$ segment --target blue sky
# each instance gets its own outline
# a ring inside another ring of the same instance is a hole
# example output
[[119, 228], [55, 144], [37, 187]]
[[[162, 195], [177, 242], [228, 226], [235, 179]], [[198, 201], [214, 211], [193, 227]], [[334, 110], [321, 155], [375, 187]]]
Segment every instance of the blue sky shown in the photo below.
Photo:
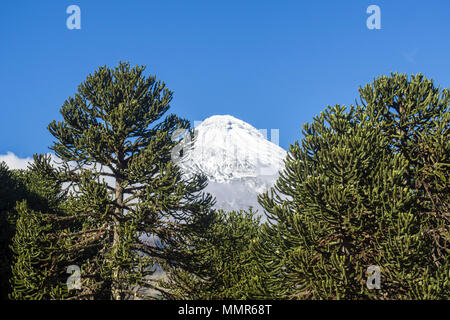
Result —
[[[343, 1], [254, 1], [246, 0], [209, 1], [155, 0], [102, 1], [30, 1], [16, 0], [2, 3], [0, 15], [0, 93], [1, 97], [0, 136], [0, 155], [10, 151], [21, 157], [48, 152], [53, 140], [46, 127], [54, 119], [60, 119], [59, 110], [65, 99], [75, 93], [78, 85], [100, 65], [116, 66], [119, 60], [147, 66], [147, 72], [163, 80], [174, 93], [171, 111], [192, 121], [200, 120], [215, 114], [229, 114], [248, 122], [259, 129], [280, 129], [280, 146], [287, 149], [290, 143], [300, 138], [301, 126], [328, 105], [353, 103], [358, 96], [357, 87], [373, 80], [376, 76], [396, 71], [410, 74], [422, 72], [443, 87], [450, 87], [450, 0], [412, 1], [349, 0]], [[81, 8], [81, 30], [69, 30], [66, 26], [66, 8], [73, 3]], [[368, 30], [366, 8], [373, 3], [381, 8], [381, 30]]]

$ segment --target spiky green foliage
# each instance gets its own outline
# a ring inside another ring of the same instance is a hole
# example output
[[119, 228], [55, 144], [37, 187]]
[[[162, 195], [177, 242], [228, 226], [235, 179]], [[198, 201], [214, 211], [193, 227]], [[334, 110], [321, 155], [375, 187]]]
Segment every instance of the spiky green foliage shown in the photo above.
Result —
[[51, 235], [52, 231], [52, 224], [47, 222], [42, 216], [42, 212], [38, 212], [29, 208], [26, 199], [16, 206], [18, 217], [16, 225], [17, 232], [13, 240], [12, 246], [15, 256], [14, 263], [12, 267], [12, 271], [13, 275], [12, 282], [13, 291], [10, 297], [16, 300], [36, 300], [53, 298], [55, 293], [61, 293], [63, 289], [59, 284], [54, 282], [54, 274], [52, 271], [55, 266], [55, 260], [53, 260], [53, 251]]
[[16, 202], [23, 194], [14, 172], [8, 169], [5, 163], [1, 161], [0, 166], [0, 299], [7, 299], [9, 293], [11, 289], [9, 283], [11, 275], [12, 252], [10, 249], [11, 242], [15, 231], [15, 218], [13, 211]]
[[[361, 104], [348, 109], [341, 106], [329, 107], [303, 129], [304, 138], [290, 147], [285, 168], [272, 191], [263, 195], [259, 199], [270, 220], [263, 228], [257, 255], [261, 266], [269, 277], [270, 296], [294, 299], [449, 299], [449, 247], [448, 175], [449, 157], [449, 90], [435, 87], [432, 81], [421, 75], [409, 77], [393, 73], [390, 77], [380, 77], [360, 90]], [[381, 269], [381, 289], [368, 289], [366, 269], [373, 264]]]
[[186, 244], [186, 254], [191, 258], [191, 263], [199, 268], [186, 271], [182, 268], [169, 268], [166, 277], [163, 281], [163, 285], [166, 289], [164, 297], [170, 299], [244, 299], [248, 297], [249, 293], [253, 292], [259, 272], [253, 258], [252, 250], [258, 236], [260, 218], [255, 216], [253, 211], [238, 211], [225, 212], [221, 210], [216, 212], [214, 221], [204, 233], [196, 236], [191, 236]]
[[12, 241], [11, 248], [14, 254], [11, 282], [12, 290], [9, 298], [21, 300], [55, 299], [67, 296], [67, 291], [61, 278], [61, 274], [63, 269], [62, 260], [67, 248], [62, 247], [57, 237], [64, 225], [58, 222], [57, 217], [64, 217], [63, 198], [61, 194], [61, 185], [53, 179], [48, 169], [50, 160], [49, 156], [39, 156], [35, 155], [33, 164], [29, 166], [28, 170], [17, 171], [16, 174], [25, 191], [24, 199], [17, 202], [14, 211], [16, 216], [15, 225], [15, 233]]
[[[54, 194], [51, 192], [59, 187], [47, 184], [45, 180], [46, 178], [38, 173], [33, 166], [28, 170], [9, 170], [5, 163], [0, 163], [0, 240], [1, 260], [0, 264], [1, 276], [1, 290], [3, 299], [7, 299], [9, 295], [26, 298], [26, 295], [22, 296], [16, 292], [17, 289], [14, 284], [17, 280], [16, 275], [13, 271], [18, 256], [13, 256], [15, 251], [18, 247], [13, 241], [17, 241], [22, 235], [23, 229], [16, 230], [16, 223], [22, 224], [21, 213], [25, 205], [16, 205], [20, 202], [26, 201], [28, 203], [27, 207], [39, 211], [48, 209], [50, 204], [59, 201], [57, 198], [53, 198]], [[19, 245], [20, 249], [23, 253], [28, 249]], [[30, 255], [24, 254], [29, 259]], [[32, 241], [37, 240], [33, 238]]]
[[155, 284], [151, 277], [159, 263], [166, 262], [173, 266], [184, 264], [183, 243], [185, 234], [208, 223], [212, 201], [211, 196], [201, 193], [207, 178], [198, 176], [186, 180], [172, 160], [171, 153], [176, 144], [172, 137], [178, 129], [189, 129], [189, 122], [174, 115], [162, 116], [169, 110], [172, 93], [154, 76], [144, 77], [144, 67], [138, 66], [131, 68], [128, 63], [121, 63], [114, 69], [101, 67], [80, 85], [76, 94], [66, 100], [61, 109], [62, 121], [53, 121], [49, 126], [49, 130], [56, 140], [51, 148], [62, 161], [58, 174], [60, 181], [69, 183], [68, 205], [71, 213], [77, 220], [77, 229], [70, 228], [64, 232], [71, 252], [85, 252], [71, 259], [81, 267], [82, 288], [71, 295], [74, 299], [125, 299], [133, 297], [150, 298], [142, 290], [154, 288]]

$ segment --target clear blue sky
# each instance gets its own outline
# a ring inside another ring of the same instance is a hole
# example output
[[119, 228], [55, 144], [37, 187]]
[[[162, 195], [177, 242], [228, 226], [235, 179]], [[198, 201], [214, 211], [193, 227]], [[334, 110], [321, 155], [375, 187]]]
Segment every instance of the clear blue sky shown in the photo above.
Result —
[[[146, 65], [148, 72], [163, 80], [174, 93], [171, 111], [192, 121], [200, 120], [215, 114], [230, 114], [259, 128], [280, 129], [280, 145], [285, 149], [300, 136], [301, 126], [328, 105], [354, 103], [359, 86], [371, 81], [379, 75], [397, 71], [411, 74], [420, 72], [433, 79], [443, 87], [450, 87], [450, 0], [409, 0], [383, 1], [379, 0], [313, 1], [178, 0], [76, 1], [15, 1], [2, 2], [0, 17], [0, 155], [10, 150], [21, 157], [47, 152], [53, 139], [45, 127], [54, 119], [60, 119], [59, 110], [65, 99], [74, 94], [78, 85], [100, 65], [116, 66], [119, 60]], [[66, 7], [76, 3], [81, 9], [81, 30], [67, 30], [66, 25]], [[366, 26], [366, 9], [371, 3], [381, 7], [381, 30], [369, 30]]]

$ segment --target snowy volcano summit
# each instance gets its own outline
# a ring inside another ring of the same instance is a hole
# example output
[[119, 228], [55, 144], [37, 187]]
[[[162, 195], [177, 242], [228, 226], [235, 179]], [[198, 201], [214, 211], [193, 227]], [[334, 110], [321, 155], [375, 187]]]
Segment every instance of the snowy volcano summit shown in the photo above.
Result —
[[277, 145], [278, 141], [278, 130], [271, 130], [271, 142], [267, 138], [267, 130], [258, 130], [249, 124], [230, 115], [216, 115], [206, 119], [195, 127], [193, 141], [186, 141], [184, 155], [178, 162], [186, 176], [197, 173], [204, 173], [208, 179], [208, 185], [205, 190], [213, 195], [216, 199], [215, 208], [229, 210], [247, 209], [250, 205], [262, 215], [263, 210], [257, 201], [257, 195], [269, 189], [275, 182], [278, 177], [278, 171], [284, 167], [283, 161], [286, 156], [286, 151]]

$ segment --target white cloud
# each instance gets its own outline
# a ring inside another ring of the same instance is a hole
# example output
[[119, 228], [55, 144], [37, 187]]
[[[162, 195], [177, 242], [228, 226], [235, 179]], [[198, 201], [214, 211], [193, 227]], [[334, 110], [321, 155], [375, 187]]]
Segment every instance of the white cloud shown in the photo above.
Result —
[[14, 153], [8, 151], [6, 155], [1, 155], [0, 153], [0, 162], [4, 161], [10, 169], [26, 169], [29, 163], [33, 162], [33, 158], [32, 157], [22, 158], [17, 157]]
[[[28, 165], [32, 163], [33, 159], [32, 157], [20, 158], [12, 152], [8, 151], [5, 156], [0, 154], [0, 162], [4, 161], [11, 170], [18, 169], [27, 169]], [[59, 167], [60, 159], [56, 155], [52, 153], [48, 153], [51, 157], [52, 163], [54, 167]], [[102, 179], [110, 186], [115, 186], [115, 180], [108, 176], [103, 176]], [[102, 167], [105, 172], [111, 173], [110, 169], [106, 167]], [[69, 166], [74, 167], [75, 163], [73, 162], [69, 162]], [[98, 166], [92, 165], [85, 167], [88, 168], [93, 168]]]

